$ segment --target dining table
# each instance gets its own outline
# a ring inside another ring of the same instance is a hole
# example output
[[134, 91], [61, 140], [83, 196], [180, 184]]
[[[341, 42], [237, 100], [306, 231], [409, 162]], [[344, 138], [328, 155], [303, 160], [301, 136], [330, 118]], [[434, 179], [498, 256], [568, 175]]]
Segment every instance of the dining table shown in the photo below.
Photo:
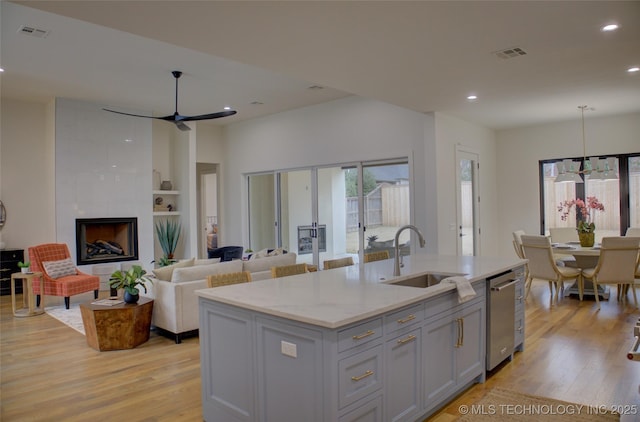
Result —
[[[566, 243], [552, 243], [552, 249], [554, 254], [565, 255], [572, 255], [575, 259], [575, 267], [583, 269], [596, 268], [600, 254], [600, 244], [599, 242], [590, 247], [586, 246], [581, 246], [579, 242], [568, 242]], [[595, 296], [592, 280], [585, 278], [584, 284], [583, 295]], [[609, 286], [605, 285], [598, 285], [598, 290], [599, 296], [605, 300], [609, 298], [610, 294]], [[578, 286], [576, 281], [570, 288], [566, 289], [564, 295], [566, 296], [579, 294]]]

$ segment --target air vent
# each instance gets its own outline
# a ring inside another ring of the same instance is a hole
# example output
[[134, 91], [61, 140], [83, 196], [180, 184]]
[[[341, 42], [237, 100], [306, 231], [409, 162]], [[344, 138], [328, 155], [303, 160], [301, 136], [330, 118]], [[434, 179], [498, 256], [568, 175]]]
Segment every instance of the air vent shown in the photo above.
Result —
[[514, 47], [494, 52], [496, 56], [502, 59], [509, 59], [525, 55], [527, 54], [525, 51], [518, 47]]
[[18, 33], [29, 35], [40, 38], [45, 38], [49, 35], [50, 31], [39, 28], [24, 25], [19, 28]]

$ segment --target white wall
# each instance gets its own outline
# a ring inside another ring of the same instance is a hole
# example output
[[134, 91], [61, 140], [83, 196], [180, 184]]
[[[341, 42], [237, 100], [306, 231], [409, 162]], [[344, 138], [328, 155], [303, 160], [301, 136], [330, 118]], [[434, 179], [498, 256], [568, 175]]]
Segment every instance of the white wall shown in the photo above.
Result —
[[76, 256], [75, 247], [76, 243], [75, 222], [77, 218], [138, 217], [138, 231], [139, 259], [146, 267], [153, 259], [153, 235], [151, 210], [153, 206], [152, 199], [152, 128], [150, 120], [121, 116], [105, 112], [96, 104], [66, 99], [56, 99], [55, 167], [56, 241], [67, 244], [74, 261]]
[[2, 99], [0, 150], [0, 198], [7, 209], [7, 220], [0, 234], [1, 238], [7, 249], [24, 249], [27, 255], [26, 249], [30, 246], [55, 240], [56, 235], [55, 222], [55, 194], [54, 163], [55, 140], [53, 132], [54, 103], [46, 104]]
[[[228, 126], [226, 139], [228, 152], [224, 174], [225, 200], [223, 206], [228, 218], [226, 223], [230, 228], [229, 244], [247, 244], [248, 235], [245, 224], [247, 214], [246, 187], [243, 183], [243, 174], [278, 169], [293, 169], [302, 167], [399, 157], [410, 157], [414, 176], [419, 183], [411, 196], [416, 205], [414, 220], [427, 236], [430, 250], [435, 251], [437, 247], [435, 240], [435, 224], [427, 224], [429, 220], [425, 197], [435, 197], [435, 156], [425, 156], [425, 142], [433, 138], [433, 120], [431, 116], [383, 103], [354, 97], [339, 100], [235, 124]], [[426, 183], [426, 173], [433, 183]]]
[[[497, 135], [497, 159], [500, 164], [497, 170], [497, 184], [498, 216], [500, 224], [496, 231], [499, 255], [508, 256], [514, 253], [511, 244], [513, 231], [521, 229], [528, 233], [540, 234], [539, 188], [538, 160], [568, 157], [578, 157], [583, 155], [581, 124], [577, 113], [575, 120], [540, 126], [501, 131]], [[640, 113], [605, 117], [585, 115], [586, 155], [597, 155], [640, 152]]]
[[494, 235], [498, 226], [497, 209], [496, 150], [495, 131], [440, 113], [436, 113], [436, 135], [437, 143], [436, 148], [437, 162], [437, 194], [435, 201], [437, 205], [437, 215], [438, 245], [440, 254], [455, 255], [457, 246], [458, 232], [456, 228], [456, 177], [457, 167], [455, 150], [457, 145], [463, 146], [479, 154], [480, 167], [479, 176], [480, 184], [479, 189], [481, 198], [480, 209], [480, 226], [482, 233], [480, 237], [480, 254], [487, 256], [494, 255], [497, 247], [497, 241]]

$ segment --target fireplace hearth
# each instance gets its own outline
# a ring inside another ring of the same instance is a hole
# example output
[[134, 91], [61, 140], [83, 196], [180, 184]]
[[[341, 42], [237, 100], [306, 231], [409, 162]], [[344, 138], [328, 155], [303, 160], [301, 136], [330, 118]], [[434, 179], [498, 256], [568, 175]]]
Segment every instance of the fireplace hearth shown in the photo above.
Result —
[[78, 265], [85, 265], [134, 260], [138, 260], [138, 241], [137, 218], [104, 218], [76, 219], [76, 253]]

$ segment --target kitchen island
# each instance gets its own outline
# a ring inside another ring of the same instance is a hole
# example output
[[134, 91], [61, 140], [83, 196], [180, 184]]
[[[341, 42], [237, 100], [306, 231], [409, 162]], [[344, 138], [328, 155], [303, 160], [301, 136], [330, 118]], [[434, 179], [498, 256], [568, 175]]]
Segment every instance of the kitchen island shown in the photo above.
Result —
[[[282, 421], [286, 420], [323, 421], [416, 421], [432, 413], [472, 383], [484, 381], [486, 346], [486, 278], [522, 267], [525, 261], [504, 258], [414, 255], [405, 258], [401, 276], [393, 277], [393, 260], [388, 260], [289, 277], [196, 291], [200, 302], [200, 332], [203, 414], [206, 421]], [[396, 284], [426, 273], [447, 276], [463, 275], [471, 282], [476, 294], [471, 300], [459, 304], [455, 283], [439, 283], [427, 288], [412, 287]]]

